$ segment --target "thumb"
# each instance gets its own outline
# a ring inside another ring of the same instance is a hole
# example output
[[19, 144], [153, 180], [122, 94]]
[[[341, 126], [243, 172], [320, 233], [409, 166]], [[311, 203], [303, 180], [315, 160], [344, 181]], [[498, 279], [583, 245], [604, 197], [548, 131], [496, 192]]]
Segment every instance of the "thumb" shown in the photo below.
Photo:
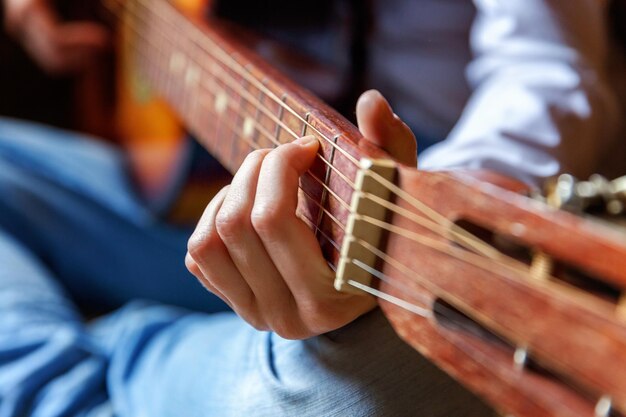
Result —
[[386, 151], [400, 162], [409, 165], [416, 165], [416, 158], [417, 146], [415, 137], [407, 125], [394, 113], [386, 99], [377, 90], [369, 90], [362, 94], [357, 103], [356, 110], [357, 121], [359, 128], [365, 139]]

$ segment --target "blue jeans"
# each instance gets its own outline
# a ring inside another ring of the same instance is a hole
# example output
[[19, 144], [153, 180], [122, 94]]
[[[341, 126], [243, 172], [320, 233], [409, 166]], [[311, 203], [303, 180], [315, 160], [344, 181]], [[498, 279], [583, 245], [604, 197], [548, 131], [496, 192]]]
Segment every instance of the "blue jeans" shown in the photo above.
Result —
[[[88, 138], [20, 122], [0, 119], [0, 417], [106, 416], [133, 417], [284, 416], [487, 416], [488, 409], [398, 339], [377, 310], [340, 330], [304, 341], [285, 340], [272, 333], [255, 331], [226, 308], [223, 303], [203, 289], [183, 267], [188, 230], [174, 228], [159, 221], [138, 201], [126, 176], [123, 157], [116, 149]], [[112, 311], [95, 320], [85, 321], [82, 312]]]

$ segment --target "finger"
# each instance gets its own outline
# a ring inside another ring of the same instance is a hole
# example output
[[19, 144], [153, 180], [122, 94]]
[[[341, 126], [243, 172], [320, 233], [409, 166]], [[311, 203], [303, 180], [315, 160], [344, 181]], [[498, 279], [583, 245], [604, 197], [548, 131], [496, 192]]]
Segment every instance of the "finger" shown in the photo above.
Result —
[[185, 257], [185, 264], [187, 268], [200, 282], [203, 286], [212, 292], [221, 293], [215, 286], [210, 283], [209, 278], [205, 277], [198, 263], [194, 258], [194, 256], [200, 260], [208, 253], [207, 243], [211, 238], [208, 227], [211, 223], [212, 212], [218, 210], [227, 192], [228, 187], [224, 187], [213, 198], [205, 209], [193, 233], [188, 242], [188, 250]]
[[395, 114], [386, 100], [377, 90], [369, 90], [361, 95], [357, 103], [356, 112], [359, 129], [366, 139], [385, 150], [396, 159], [401, 162], [408, 165], [416, 165], [417, 147], [415, 137], [408, 126]]
[[260, 312], [267, 323], [275, 330], [293, 325], [289, 321], [294, 319], [295, 303], [291, 294], [283, 279], [253, 227], [251, 220], [251, 213], [254, 203], [259, 173], [264, 159], [270, 150], [261, 150], [252, 153], [248, 156], [233, 179], [230, 189], [220, 209], [216, 219], [216, 225], [218, 232], [228, 251], [229, 255], [254, 294]]
[[204, 288], [218, 297], [228, 305], [232, 310], [233, 308], [228, 299], [215, 287], [206, 279], [204, 277], [197, 263], [193, 259], [191, 255], [188, 252], [185, 257], [185, 265], [189, 271], [193, 274]]
[[[311, 166], [317, 154], [319, 143], [314, 136], [306, 136], [287, 144], [281, 145], [265, 158], [263, 162], [264, 166], [259, 175], [257, 186], [257, 195], [268, 200], [259, 200], [255, 202], [255, 214], [266, 213], [271, 213], [273, 209], [280, 209], [282, 213], [292, 214], [296, 211], [299, 179]], [[273, 179], [278, 182], [272, 184]]]
[[313, 163], [319, 145], [315, 139], [300, 139], [292, 144], [282, 145], [265, 158], [258, 182], [252, 217], [253, 224], [264, 245], [295, 298], [299, 315], [305, 322], [306, 336], [327, 331], [341, 326], [362, 314], [366, 310], [371, 309], [372, 301], [363, 297], [355, 297], [358, 301], [347, 303], [341, 303], [348, 297], [344, 294], [338, 293], [333, 287], [334, 274], [325, 261], [315, 236], [305, 223], [295, 216], [299, 178]]
[[208, 289], [214, 288], [232, 308], [239, 315], [258, 329], [267, 329], [266, 324], [259, 321], [259, 315], [254, 294], [237, 269], [218, 233], [215, 224], [217, 214], [221, 207], [230, 187], [224, 187], [213, 199], [208, 205], [188, 242], [188, 252], [190, 256], [197, 265], [201, 276], [196, 275], [197, 271], [191, 270]]

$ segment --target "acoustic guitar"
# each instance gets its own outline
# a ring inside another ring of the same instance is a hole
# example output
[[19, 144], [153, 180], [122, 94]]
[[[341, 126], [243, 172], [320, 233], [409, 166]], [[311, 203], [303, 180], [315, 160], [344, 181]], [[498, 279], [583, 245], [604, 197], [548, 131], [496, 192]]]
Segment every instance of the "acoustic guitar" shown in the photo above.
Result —
[[[559, 210], [502, 187], [473, 178], [462, 172], [427, 172], [393, 162], [388, 155], [368, 144], [352, 124], [303, 88], [285, 77], [241, 42], [240, 32], [218, 21], [206, 21], [183, 4], [174, 5], [164, 0], [109, 0], [108, 7], [118, 16], [123, 68], [134, 96], [147, 95], [148, 88], [156, 90], [169, 104], [145, 104], [159, 113], [148, 120], [176, 138], [182, 129], [163, 115], [170, 105], [199, 142], [231, 172], [235, 172], [250, 150], [274, 147], [304, 135], [314, 135], [321, 144], [315, 165], [301, 178], [298, 214], [315, 232], [329, 265], [337, 271], [337, 288], [343, 291], [364, 291], [379, 297], [382, 309], [400, 337], [493, 406], [501, 414], [520, 417], [602, 417], [626, 415], [626, 308], [621, 296], [626, 286], [626, 236], [614, 227]], [[147, 176], [166, 174], [168, 165], [147, 157]], [[159, 144], [160, 154], [176, 156], [176, 143]]]

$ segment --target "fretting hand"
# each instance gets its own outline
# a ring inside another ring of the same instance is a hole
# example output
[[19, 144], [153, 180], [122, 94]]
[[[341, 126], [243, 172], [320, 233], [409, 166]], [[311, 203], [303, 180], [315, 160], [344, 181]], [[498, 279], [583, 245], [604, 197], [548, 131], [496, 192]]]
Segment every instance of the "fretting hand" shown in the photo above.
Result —
[[[205, 287], [228, 303], [241, 317], [259, 330], [271, 330], [286, 338], [306, 338], [342, 327], [377, 306], [375, 301], [371, 296], [339, 293], [333, 287], [334, 272], [327, 266], [313, 232], [296, 216], [297, 194], [299, 177], [313, 164], [319, 143], [313, 138], [302, 138], [292, 143], [279, 146], [274, 150], [258, 150], [248, 156], [235, 176], [230, 186], [223, 189], [207, 207], [189, 242], [186, 265]], [[357, 105], [357, 117], [360, 129], [367, 139], [407, 164], [415, 164], [416, 152], [415, 138], [406, 125], [395, 116], [384, 98], [376, 90], [364, 93]]]
[[79, 72], [90, 64], [99, 52], [109, 47], [111, 41], [109, 32], [101, 25], [91, 22], [62, 22], [48, 0], [4, 0], [5, 26], [9, 34], [18, 40], [31, 56], [43, 69], [52, 74], [63, 74]]

